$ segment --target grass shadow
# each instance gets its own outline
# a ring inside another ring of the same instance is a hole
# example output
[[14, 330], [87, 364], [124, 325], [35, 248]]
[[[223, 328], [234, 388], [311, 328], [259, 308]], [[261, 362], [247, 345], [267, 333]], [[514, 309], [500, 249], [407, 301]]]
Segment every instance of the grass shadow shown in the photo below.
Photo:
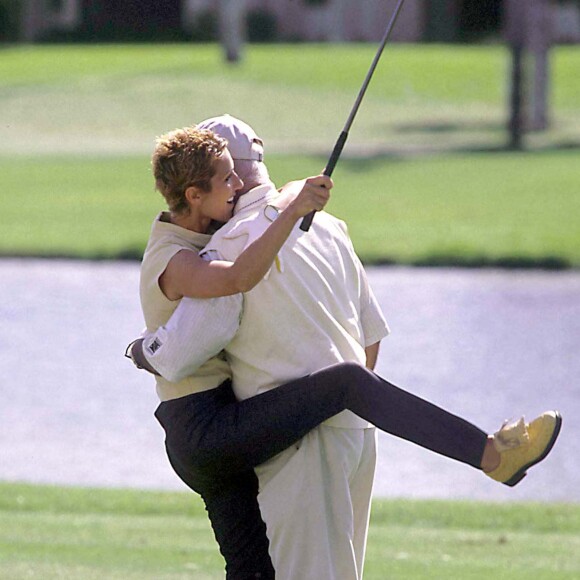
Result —
[[417, 259], [406, 261], [401, 261], [391, 258], [365, 259], [362, 260], [365, 265], [380, 266], [388, 266], [397, 265], [417, 267], [439, 267], [469, 269], [490, 269], [515, 270], [529, 270], [560, 271], [573, 269], [573, 264], [567, 259], [557, 256], [542, 256], [536, 257], [514, 256], [502, 256], [495, 258], [487, 256], [460, 256], [453, 254], [432, 254]]
[[[416, 259], [402, 260], [387, 256], [378, 258], [361, 256], [362, 262], [368, 266], [384, 266], [439, 267], [469, 269], [479, 269], [530, 270], [559, 271], [575, 269], [573, 265], [569, 259], [549, 255], [536, 257], [514, 256], [502, 256], [495, 258], [483, 255], [477, 256], [461, 256], [453, 254], [430, 254]], [[137, 248], [129, 248], [112, 253], [98, 252], [79, 255], [63, 252], [38, 254], [26, 253], [13, 253], [0, 252], [0, 259], [35, 260], [106, 261], [141, 262], [144, 251]]]
[[440, 121], [436, 122], [404, 123], [392, 125], [394, 132], [403, 134], [412, 133], [422, 133], [439, 134], [460, 133], [474, 131], [496, 132], [505, 130], [505, 124], [497, 122], [479, 121], [461, 122]]

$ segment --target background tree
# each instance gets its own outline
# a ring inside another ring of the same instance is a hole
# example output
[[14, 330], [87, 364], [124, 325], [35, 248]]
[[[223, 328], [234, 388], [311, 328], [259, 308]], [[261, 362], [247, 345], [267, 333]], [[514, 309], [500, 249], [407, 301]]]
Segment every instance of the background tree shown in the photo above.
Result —
[[504, 13], [504, 29], [511, 53], [511, 80], [508, 127], [510, 135], [510, 147], [516, 149], [523, 148], [523, 133], [528, 130], [544, 130], [548, 128], [549, 122], [548, 104], [549, 100], [549, 50], [553, 40], [553, 12], [550, 0], [505, 0]]
[[240, 61], [242, 57], [243, 46], [245, 39], [246, 17], [246, 0], [219, 0], [218, 11], [219, 9], [219, 28], [220, 38], [224, 51], [224, 55], [227, 61], [233, 63]]
[[20, 19], [21, 17], [20, 38], [23, 42], [30, 43], [35, 41], [41, 32], [45, 18], [46, 4], [44, 0], [22, 0]]

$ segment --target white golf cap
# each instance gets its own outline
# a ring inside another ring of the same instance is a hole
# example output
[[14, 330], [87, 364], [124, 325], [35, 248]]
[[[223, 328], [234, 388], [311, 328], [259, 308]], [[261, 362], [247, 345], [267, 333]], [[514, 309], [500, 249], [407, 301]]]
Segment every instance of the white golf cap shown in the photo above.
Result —
[[196, 126], [201, 129], [209, 129], [228, 142], [228, 149], [231, 155], [234, 160], [244, 160], [263, 161], [263, 143], [252, 128], [242, 121], [228, 114], [224, 115], [208, 119], [203, 121]]

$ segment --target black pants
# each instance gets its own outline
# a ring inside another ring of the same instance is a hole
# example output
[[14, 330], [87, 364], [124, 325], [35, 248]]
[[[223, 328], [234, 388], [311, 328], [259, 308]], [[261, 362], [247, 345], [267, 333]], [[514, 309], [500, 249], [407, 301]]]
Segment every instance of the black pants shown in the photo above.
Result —
[[274, 579], [274, 572], [268, 553], [268, 542], [257, 502], [257, 479], [252, 469], [276, 455], [300, 439], [323, 421], [347, 408], [385, 432], [407, 440], [437, 453], [479, 468], [487, 438], [486, 433], [470, 423], [389, 383], [374, 373], [355, 363], [340, 363], [241, 402], [236, 402], [229, 381], [212, 390], [161, 403], [155, 414], [166, 432], [166, 447], [171, 464], [180, 478], [203, 498], [221, 552], [225, 559], [228, 580]]

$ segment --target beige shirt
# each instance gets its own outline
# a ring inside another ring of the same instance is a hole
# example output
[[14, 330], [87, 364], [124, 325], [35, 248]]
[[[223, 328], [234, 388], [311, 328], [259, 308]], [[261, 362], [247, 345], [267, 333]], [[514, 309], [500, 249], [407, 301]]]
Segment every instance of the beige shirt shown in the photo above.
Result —
[[[148, 332], [152, 332], [162, 326], [160, 337], [163, 332], [163, 326], [169, 319], [181, 301], [170, 301], [160, 289], [158, 281], [173, 256], [183, 248], [199, 252], [210, 239], [209, 235], [196, 233], [162, 220], [165, 213], [160, 213], [153, 223], [150, 236], [141, 265], [140, 288], [140, 296], [142, 308]], [[198, 368], [194, 374], [176, 382], [171, 382], [161, 377], [156, 377], [158, 397], [163, 401], [179, 398], [190, 394], [215, 388], [224, 381], [231, 378], [231, 371], [223, 353], [210, 359]]]
[[[266, 278], [244, 296], [243, 314], [238, 332], [226, 349], [233, 373], [234, 390], [238, 399], [245, 399], [289, 381], [338, 362], [351, 361], [364, 365], [366, 361], [365, 347], [378, 342], [390, 332], [368, 282], [362, 265], [355, 252], [343, 222], [324, 212], [318, 212], [308, 233], [304, 232], [296, 225]], [[245, 247], [261, 235], [276, 216], [276, 212], [268, 205], [278, 194], [272, 186], [261, 186], [240, 197], [234, 218], [213, 235], [204, 252], [211, 258], [235, 260]], [[325, 423], [339, 427], [363, 428], [370, 425], [346, 410]]]

